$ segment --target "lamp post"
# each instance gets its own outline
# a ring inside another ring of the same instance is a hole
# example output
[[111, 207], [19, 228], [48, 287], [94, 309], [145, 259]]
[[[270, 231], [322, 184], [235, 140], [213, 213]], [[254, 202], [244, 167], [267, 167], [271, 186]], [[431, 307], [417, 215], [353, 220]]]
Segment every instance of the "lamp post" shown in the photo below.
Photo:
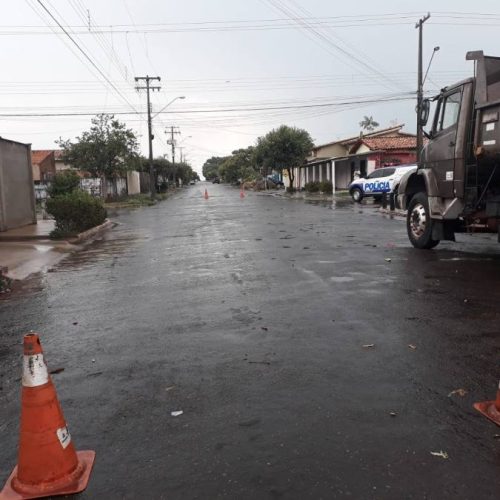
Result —
[[182, 100], [186, 98], [185, 96], [177, 96], [170, 101], [162, 108], [156, 113], [153, 116], [153, 118], [157, 116], [157, 115], [161, 113], [169, 106], [174, 102], [179, 99]]

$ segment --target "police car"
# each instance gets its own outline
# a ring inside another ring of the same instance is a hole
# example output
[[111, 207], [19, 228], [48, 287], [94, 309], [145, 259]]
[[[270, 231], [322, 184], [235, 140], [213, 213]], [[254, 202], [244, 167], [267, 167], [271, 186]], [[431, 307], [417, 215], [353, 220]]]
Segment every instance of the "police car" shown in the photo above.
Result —
[[360, 202], [364, 197], [369, 196], [379, 197], [386, 193], [396, 192], [402, 176], [410, 172], [414, 172], [417, 167], [415, 164], [395, 167], [385, 167], [377, 169], [364, 178], [355, 179], [348, 187], [350, 195], [355, 202]]

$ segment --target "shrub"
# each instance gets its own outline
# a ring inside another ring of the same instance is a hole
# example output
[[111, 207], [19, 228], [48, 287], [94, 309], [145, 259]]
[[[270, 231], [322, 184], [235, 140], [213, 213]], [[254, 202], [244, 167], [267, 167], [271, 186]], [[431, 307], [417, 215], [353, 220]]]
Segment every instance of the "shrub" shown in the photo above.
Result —
[[313, 181], [305, 184], [304, 189], [305, 187], [306, 192], [312, 193], [316, 193], [320, 191], [320, 182], [318, 181]]
[[71, 170], [66, 171], [62, 172], [55, 175], [49, 188], [48, 189], [48, 193], [50, 197], [54, 197], [60, 195], [72, 192], [79, 188], [80, 183], [80, 179], [76, 172]]
[[333, 186], [331, 181], [324, 181], [320, 183], [320, 191], [323, 193], [328, 194], [332, 194], [333, 192]]
[[103, 223], [106, 218], [106, 211], [100, 199], [92, 197], [90, 194], [80, 190], [75, 191], [50, 198], [47, 202], [47, 212], [55, 218], [55, 228], [51, 235], [52, 238], [59, 238], [76, 234], [87, 230]]

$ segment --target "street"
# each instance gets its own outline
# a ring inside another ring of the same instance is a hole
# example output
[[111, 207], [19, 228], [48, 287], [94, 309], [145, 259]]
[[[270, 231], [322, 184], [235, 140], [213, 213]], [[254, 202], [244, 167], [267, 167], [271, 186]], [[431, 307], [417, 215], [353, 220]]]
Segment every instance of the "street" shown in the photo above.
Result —
[[444, 242], [432, 251], [416, 251], [408, 241], [404, 220], [379, 213], [372, 203], [356, 205], [346, 196], [332, 201], [308, 201], [250, 192], [242, 200], [236, 187], [200, 183], [175, 192], [170, 198], [154, 206], [109, 215], [119, 225], [79, 253], [72, 254], [44, 276], [36, 277], [27, 293], [0, 301], [0, 480], [2, 486], [16, 463], [20, 409], [22, 336], [31, 329], [40, 333], [49, 369], [65, 368], [53, 378], [76, 448], [96, 450], [97, 457], [88, 487], [79, 499], [211, 499], [342, 498], [365, 499], [498, 499], [500, 495], [500, 430], [471, 407], [476, 402], [494, 398], [498, 383], [500, 272], [500, 247], [493, 236], [462, 235], [458, 243]]

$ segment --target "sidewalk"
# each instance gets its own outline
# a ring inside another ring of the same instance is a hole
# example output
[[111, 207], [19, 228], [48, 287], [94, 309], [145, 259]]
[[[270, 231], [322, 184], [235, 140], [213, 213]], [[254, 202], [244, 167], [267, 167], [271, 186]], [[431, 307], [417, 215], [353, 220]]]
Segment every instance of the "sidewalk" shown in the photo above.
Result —
[[16, 280], [23, 280], [34, 273], [46, 271], [64, 258], [71, 252], [79, 250], [83, 241], [90, 241], [99, 234], [113, 226], [113, 223], [108, 220], [103, 224], [81, 234], [69, 241], [63, 240], [50, 240], [49, 235], [54, 227], [54, 220], [39, 220], [37, 224], [30, 225], [0, 233], [0, 267], [7, 267], [8, 270], [6, 274], [9, 278]]
[[48, 240], [50, 232], [54, 229], [54, 220], [38, 220], [37, 224], [31, 224], [18, 228], [0, 232], [0, 242], [9, 241], [14, 241], [18, 242], [20, 241], [43, 240]]

